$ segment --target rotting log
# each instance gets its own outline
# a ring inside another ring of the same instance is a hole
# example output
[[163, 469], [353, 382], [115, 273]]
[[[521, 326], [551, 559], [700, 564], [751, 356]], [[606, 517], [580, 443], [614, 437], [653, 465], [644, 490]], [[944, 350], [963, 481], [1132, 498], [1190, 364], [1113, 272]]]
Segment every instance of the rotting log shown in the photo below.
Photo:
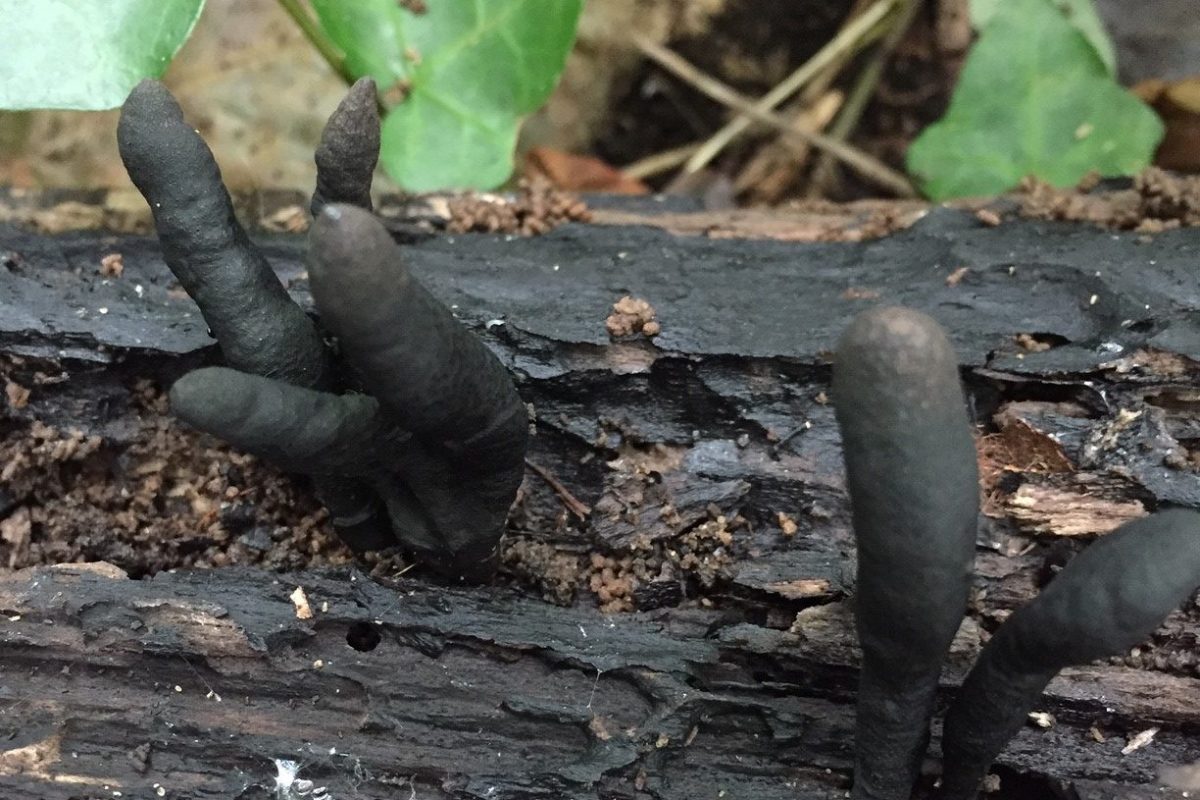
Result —
[[[828, 626], [808, 637], [743, 623], [712, 631], [710, 613], [681, 610], [602, 616], [593, 610], [559, 608], [503, 590], [450, 589], [410, 580], [386, 587], [353, 573], [273, 575], [255, 570], [189, 571], [131, 582], [110, 568], [61, 566], [23, 571], [0, 580], [0, 607], [5, 613], [0, 782], [13, 797], [150, 797], [160, 785], [171, 798], [267, 797], [281, 759], [302, 764], [300, 775], [338, 797], [422, 797], [694, 797], [835, 798], [844, 796], [853, 719], [852, 635], [847, 624]], [[1065, 780], [1085, 778], [1099, 788], [1080, 797], [1172, 797], [1149, 787], [1159, 764], [1188, 762], [1200, 756], [1195, 680], [1116, 667], [1095, 667], [1066, 673], [1049, 687], [1045, 710], [1058, 720], [1050, 730], [1025, 730], [1009, 748], [1004, 765]], [[1100, 717], [1116, 729], [1153, 724], [1161, 729], [1149, 746], [1121, 756], [1127, 738], [1117, 733], [1095, 742], [1088, 729]], [[301, 587], [313, 618], [300, 620], [291, 595]], [[950, 680], [959, 679], [969, 646], [953, 656]]]
[[[4, 649], [0, 656], [0, 788], [34, 797], [156, 796], [269, 797], [278, 759], [292, 760], [331, 797], [682, 797], [686, 796], [841, 797], [848, 783], [856, 656], [846, 599], [853, 591], [853, 555], [837, 431], [827, 399], [830, 349], [849, 317], [873, 302], [911, 305], [939, 319], [954, 339], [979, 426], [986, 523], [980, 533], [975, 597], [942, 683], [949, 692], [964, 674], [988, 629], [1035, 593], [1075, 543], [1163, 505], [1200, 506], [1193, 450], [1200, 442], [1200, 283], [1200, 231], [1188, 229], [1143, 236], [1076, 225], [1009, 221], [995, 228], [964, 212], [936, 209], [905, 231], [864, 242], [797, 243], [724, 226], [716, 237], [662, 231], [651, 211], [626, 212], [611, 225], [568, 225], [540, 238], [425, 233], [400, 225], [414, 273], [484, 339], [512, 370], [537, 422], [530, 459], [550, 481], [531, 475], [510, 538], [541, 542], [567, 553], [627, 554], [662, 549], [716, 518], [743, 519], [707, 575], [664, 556], [629, 599], [642, 613], [602, 615], [585, 601], [564, 609], [506, 588], [448, 589], [414, 579], [384, 586], [352, 573], [277, 574], [239, 569], [170, 573], [135, 582], [105, 569], [43, 568], [0, 579]], [[69, 377], [37, 385], [24, 407], [7, 411], [9, 428], [34, 420], [101, 436], [118, 450], [129, 428], [131, 378], [167, 380], [213, 355], [195, 306], [174, 291], [153, 239], [99, 230], [40, 234], [8, 224], [0, 229], [0, 352], [15, 383], [52, 365]], [[1001, 791], [1020, 798], [1069, 787], [1081, 798], [1178, 796], [1154, 787], [1159, 766], [1200, 761], [1200, 693], [1196, 648], [1200, 608], [1176, 613], [1155, 639], [1126, 662], [1065, 671], [1045, 696], [1053, 726], [1024, 730], [999, 760]], [[629, 293], [654, 306], [660, 335], [611, 341], [603, 323], [614, 301]], [[273, 235], [262, 243], [294, 296], [310, 305], [297, 236]], [[95, 267], [112, 251], [122, 254], [124, 274], [106, 282]], [[314, 617], [302, 621], [288, 595], [303, 586]], [[1123, 754], [1133, 736], [1158, 727], [1151, 742]]]

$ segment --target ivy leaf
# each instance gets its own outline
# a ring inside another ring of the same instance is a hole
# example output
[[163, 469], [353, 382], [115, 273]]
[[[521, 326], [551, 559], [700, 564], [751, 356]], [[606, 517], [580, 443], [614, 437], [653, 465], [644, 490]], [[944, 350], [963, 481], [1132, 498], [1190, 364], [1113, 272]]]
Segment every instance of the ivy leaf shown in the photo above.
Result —
[[44, 108], [93, 110], [111, 108], [121, 104], [131, 90], [141, 79], [160, 76], [190, 33], [201, 12], [205, 0], [0, 0], [0, 52], [4, 63], [0, 75], [0, 109]]
[[1092, 170], [1106, 177], [1134, 174], [1149, 164], [1164, 131], [1161, 121], [1146, 105], [1113, 81], [1096, 51], [1053, 5], [1053, 0], [1004, 0], [970, 51], [946, 116], [926, 129], [908, 150], [907, 166], [929, 197], [939, 200], [955, 197], [992, 195], [1013, 187], [1028, 174], [1060, 186], [1071, 186]]
[[371, 75], [387, 95], [401, 95], [404, 99], [384, 115], [380, 161], [391, 176], [406, 189], [417, 191], [451, 188], [492, 188], [506, 181], [513, 169], [513, 155], [520, 119], [540, 107], [556, 84], [573, 41], [582, 0], [439, 0], [427, 3], [428, 11], [416, 15], [394, 0], [311, 0], [322, 29], [346, 54], [346, 67], [357, 77]]
[[[1056, 0], [1057, 7], [1066, 17], [1084, 36], [1095, 49], [1111, 75], [1116, 75], [1116, 50], [1092, 1], [1093, 0]], [[984, 29], [1004, 0], [969, 0], [971, 22], [977, 31]]]

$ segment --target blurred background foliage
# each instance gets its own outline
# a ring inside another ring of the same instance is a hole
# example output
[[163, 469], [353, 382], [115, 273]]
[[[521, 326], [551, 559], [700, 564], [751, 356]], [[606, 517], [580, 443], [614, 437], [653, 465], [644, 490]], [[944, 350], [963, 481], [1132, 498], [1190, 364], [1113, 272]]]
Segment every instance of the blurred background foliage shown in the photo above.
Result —
[[[509, 148], [512, 138], [494, 119], [525, 117], [516, 140], [515, 176], [539, 175], [572, 190], [669, 191], [693, 195], [710, 207], [827, 198], [894, 196], [919, 187], [940, 197], [964, 191], [933, 184], [928, 166], [905, 161], [911, 145], [931, 125], [971, 98], [958, 80], [978, 35], [971, 21], [996, 12], [996, 0], [592, 0], [583, 5], [573, 46], [566, 37], [570, 13], [558, 20], [553, 44], [568, 55], [558, 84], [497, 98], [496, 91], [512, 84], [512, 76], [495, 67], [472, 104], [497, 99], [511, 111], [483, 108], [489, 119], [483, 153]], [[214, 150], [231, 185], [244, 191], [264, 187], [306, 190], [313, 182], [312, 149], [324, 120], [345, 90], [345, 80], [278, 0], [209, 0], [194, 30], [163, 77]], [[1200, 19], [1193, 0], [1146, 0], [1134, 14], [1123, 0], [1030, 0], [1055, 5], [1094, 52], [1095, 67], [1083, 71], [1084, 85], [1131, 86], [1162, 119], [1161, 131], [1143, 125], [1133, 145], [1168, 168], [1200, 170]], [[127, 186], [114, 146], [115, 111], [0, 111], [0, 182], [21, 186]], [[1042, 105], [1033, 109], [1071, 147], [1103, 142], [1103, 119], [1074, 119], [1056, 99], [1019, 90], [1013, 97]], [[931, 148], [938, 166], [969, 175], [977, 152], [944, 140]], [[439, 178], [405, 171], [422, 165], [392, 165], [391, 172], [416, 189], [434, 188]], [[499, 184], [509, 165], [492, 158], [493, 173], [477, 173], [477, 185]], [[739, 113], [774, 91], [781, 102], [739, 118]], [[973, 89], [977, 97], [996, 99], [987, 71]], [[381, 0], [395, 12], [419, 19], [407, 1]], [[969, 183], [965, 192], [991, 192], [1004, 187]], [[425, 0], [420, 5], [459, 6], [463, 0]], [[806, 70], [797, 89], [780, 92], [787, 83]], [[909, 187], [906, 165], [919, 179]], [[315, 14], [324, 3], [302, 5]], [[420, 91], [417, 80], [400, 89]], [[1121, 163], [1134, 170], [1139, 157]], [[1077, 178], [1051, 174], [1059, 183]], [[1002, 141], [1021, 142], [1019, 132]], [[387, 106], [399, 98], [383, 94]]]

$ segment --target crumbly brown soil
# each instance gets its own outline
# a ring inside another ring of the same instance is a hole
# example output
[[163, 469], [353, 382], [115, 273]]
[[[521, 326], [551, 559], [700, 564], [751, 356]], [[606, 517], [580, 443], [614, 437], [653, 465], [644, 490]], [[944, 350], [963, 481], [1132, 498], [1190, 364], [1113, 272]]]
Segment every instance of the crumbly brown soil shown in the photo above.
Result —
[[1177, 175], [1153, 167], [1145, 170], [1134, 179], [1132, 187], [1125, 190], [1096, 191], [1096, 179], [1086, 179], [1076, 188], [1058, 189], [1038, 181], [1026, 180], [1017, 195], [1021, 215], [1032, 218], [1089, 222], [1107, 227], [1153, 233], [1178, 227], [1200, 225], [1200, 176]]
[[[147, 381], [135, 386], [136, 428], [127, 444], [115, 445], [96, 435], [0, 418], [0, 570], [61, 563], [107, 561], [138, 577], [176, 568], [251, 565], [286, 571], [351, 563], [356, 556], [340, 543], [305, 480], [283, 474], [270, 465], [182, 425], [169, 415], [165, 394]], [[506, 540], [503, 558], [506, 579], [562, 605], [589, 596], [605, 611], [626, 611], [680, 602], [685, 582], [708, 590], [729, 573], [733, 532], [746, 522], [740, 518], [728, 520], [714, 508], [708, 517], [673, 540], [636, 542], [629, 552], [571, 551], [515, 533]], [[615, 493], [597, 505], [596, 514], [628, 515], [650, 478], [647, 470], [633, 469]], [[360, 568], [386, 576], [410, 567], [398, 552], [382, 552], [357, 557]], [[8, 402], [14, 410], [26, 397], [19, 384], [9, 381]], [[519, 504], [514, 518], [525, 515]]]
[[135, 394], [139, 404], [136, 433], [130, 446], [116, 449], [97, 436], [56, 429], [36, 421], [29, 425], [7, 423], [0, 445], [0, 504], [10, 507], [3, 515], [9, 521], [0, 544], [0, 567], [17, 569], [34, 565], [86, 561], [110, 561], [136, 576], [178, 567], [258, 565], [285, 571], [314, 565], [345, 563], [352, 555], [337, 540], [322, 509], [303, 486], [253, 458], [233, 451], [223, 443], [185, 428], [166, 414], [165, 396], [145, 384]]
[[511, 198], [488, 194], [465, 194], [448, 199], [448, 218], [445, 228], [454, 233], [470, 232], [503, 233], [534, 235], [544, 233], [568, 221], [590, 221], [590, 213], [586, 204], [575, 194], [554, 188], [544, 180], [521, 180], [517, 193]]

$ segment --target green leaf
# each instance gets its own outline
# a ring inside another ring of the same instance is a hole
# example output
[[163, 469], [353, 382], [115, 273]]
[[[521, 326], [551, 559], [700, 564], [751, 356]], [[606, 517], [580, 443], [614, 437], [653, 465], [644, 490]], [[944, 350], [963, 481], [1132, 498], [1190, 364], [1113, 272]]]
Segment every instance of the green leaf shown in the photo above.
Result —
[[[1092, 0], [1057, 0], [1056, 5], [1067, 18], [1085, 37], [1095, 49], [1111, 75], [1116, 75], [1116, 53], [1115, 48], [1095, 7]], [[983, 30], [994, 16], [996, 11], [1005, 0], [969, 0], [970, 14], [972, 23], [977, 30]]]
[[0, 0], [0, 109], [54, 108], [95, 110], [114, 107], [122, 103], [132, 88], [143, 78], [160, 76], [190, 33], [201, 12], [205, 0]]
[[1104, 176], [1132, 175], [1149, 164], [1163, 133], [1162, 123], [1146, 105], [1113, 81], [1093, 48], [1048, 0], [1004, 0], [970, 52], [945, 117], [927, 128], [908, 150], [907, 166], [929, 197], [938, 200], [954, 197], [993, 195], [1015, 186], [1025, 175], [1034, 175], [1057, 186], [1071, 186], [1092, 170]]
[[513, 151], [521, 118], [541, 106], [557, 82], [573, 40], [583, 0], [439, 0], [427, 2], [428, 12], [414, 15], [394, 0], [311, 0], [323, 30], [346, 54], [346, 66], [355, 76], [372, 75], [386, 94], [402, 92], [405, 99], [387, 113], [383, 122], [381, 161], [390, 175], [405, 188], [416, 191], [451, 188], [492, 188], [506, 181], [513, 171]]

